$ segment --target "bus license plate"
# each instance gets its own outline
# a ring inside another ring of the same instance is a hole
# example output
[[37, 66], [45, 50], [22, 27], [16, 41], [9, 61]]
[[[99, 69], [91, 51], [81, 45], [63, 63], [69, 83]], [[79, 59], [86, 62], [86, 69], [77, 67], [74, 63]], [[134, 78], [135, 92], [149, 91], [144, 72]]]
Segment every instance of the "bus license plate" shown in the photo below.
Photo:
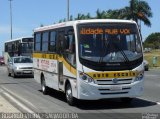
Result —
[[113, 91], [122, 90], [122, 86], [116, 86], [118, 85], [114, 86], [111, 86], [110, 89], [111, 90]]

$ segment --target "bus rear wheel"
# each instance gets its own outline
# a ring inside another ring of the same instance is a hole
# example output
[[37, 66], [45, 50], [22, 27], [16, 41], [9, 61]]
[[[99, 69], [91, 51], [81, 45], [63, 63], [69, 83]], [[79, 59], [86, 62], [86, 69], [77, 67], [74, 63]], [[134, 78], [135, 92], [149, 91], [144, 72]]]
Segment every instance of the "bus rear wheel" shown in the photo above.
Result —
[[48, 94], [49, 89], [48, 88], [46, 85], [46, 82], [44, 76], [42, 76], [41, 81], [41, 86], [42, 92], [44, 95]]
[[75, 104], [75, 100], [72, 94], [72, 89], [70, 83], [67, 83], [65, 92], [66, 94], [66, 99], [68, 104], [72, 106]]

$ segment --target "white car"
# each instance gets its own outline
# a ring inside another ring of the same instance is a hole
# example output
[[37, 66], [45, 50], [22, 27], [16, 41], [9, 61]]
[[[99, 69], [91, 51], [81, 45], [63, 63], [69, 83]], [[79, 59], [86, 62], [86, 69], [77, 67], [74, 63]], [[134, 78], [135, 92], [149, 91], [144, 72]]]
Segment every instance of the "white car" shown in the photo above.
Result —
[[25, 75], [29, 76], [33, 76], [34, 75], [33, 70], [33, 62], [32, 58], [25, 56], [20, 56], [16, 57], [12, 57], [8, 63], [7, 67], [8, 71], [8, 76], [14, 76], [12, 77], [23, 76], [27, 76]]

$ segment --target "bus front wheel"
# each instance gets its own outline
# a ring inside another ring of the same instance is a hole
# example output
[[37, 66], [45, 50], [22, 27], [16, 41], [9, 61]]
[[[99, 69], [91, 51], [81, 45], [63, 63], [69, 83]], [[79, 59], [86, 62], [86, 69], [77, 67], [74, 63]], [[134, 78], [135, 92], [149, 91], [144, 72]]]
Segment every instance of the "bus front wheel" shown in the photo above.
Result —
[[67, 83], [66, 88], [66, 92], [65, 90], [66, 94], [66, 99], [68, 104], [72, 106], [74, 105], [75, 101], [75, 100], [72, 94], [72, 89], [70, 83]]

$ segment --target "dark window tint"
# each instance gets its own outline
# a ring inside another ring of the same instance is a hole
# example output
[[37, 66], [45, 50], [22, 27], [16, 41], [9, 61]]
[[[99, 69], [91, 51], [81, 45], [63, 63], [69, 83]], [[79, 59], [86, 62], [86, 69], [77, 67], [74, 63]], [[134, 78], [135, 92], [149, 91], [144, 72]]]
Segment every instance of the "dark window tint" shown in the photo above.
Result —
[[57, 39], [56, 48], [59, 54], [60, 53], [61, 54], [62, 53], [64, 49], [63, 46], [64, 46], [65, 34], [64, 30], [60, 30], [62, 31], [59, 31], [57, 35]]
[[41, 47], [40, 48], [41, 44], [41, 34], [39, 33], [38, 32], [35, 36], [35, 51], [40, 51]]
[[35, 38], [35, 42], [40, 42], [41, 38], [41, 34], [39, 33], [37, 34], [36, 34]]
[[33, 38], [24, 38], [23, 37], [22, 42], [33, 42]]
[[56, 51], [56, 32], [54, 31], [53, 30], [50, 34], [50, 42], [49, 51], [54, 52]]
[[40, 43], [36, 43], [35, 46], [35, 51], [40, 51]]
[[44, 32], [42, 36], [42, 51], [48, 51], [48, 45], [49, 37], [47, 36], [49, 36], [48, 33], [49, 32]]
[[42, 38], [42, 42], [48, 42], [48, 32], [44, 32]]
[[5, 43], [5, 52], [9, 51], [8, 50], [8, 45], [9, 44]]

